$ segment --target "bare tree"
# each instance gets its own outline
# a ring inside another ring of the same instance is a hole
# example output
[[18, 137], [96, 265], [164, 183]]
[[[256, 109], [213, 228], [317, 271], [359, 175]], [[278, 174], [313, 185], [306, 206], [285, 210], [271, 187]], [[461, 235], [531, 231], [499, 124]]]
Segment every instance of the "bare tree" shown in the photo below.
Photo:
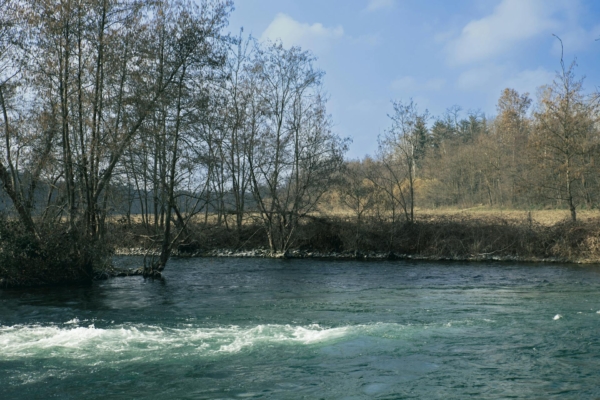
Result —
[[574, 72], [575, 62], [567, 68], [561, 58], [561, 69], [551, 86], [546, 87], [541, 96], [535, 116], [535, 126], [532, 144], [535, 150], [533, 156], [536, 164], [544, 174], [538, 174], [539, 180], [538, 186], [545, 196], [566, 202], [572, 220], [576, 222], [577, 216], [576, 208], [579, 201], [576, 188], [586, 174], [588, 153], [595, 148], [596, 136], [595, 123], [597, 103], [586, 97], [583, 92], [582, 80], [576, 78]]
[[414, 222], [415, 184], [419, 163], [423, 159], [428, 138], [428, 131], [425, 124], [429, 117], [429, 112], [419, 113], [417, 106], [412, 100], [406, 104], [399, 101], [393, 101], [394, 114], [388, 115], [392, 121], [392, 127], [379, 138], [379, 157], [388, 172], [396, 187], [397, 195], [392, 192], [390, 194], [395, 202], [399, 203], [405, 212], [406, 220], [410, 222]]
[[[211, 50], [223, 40], [219, 33], [225, 24], [233, 3], [227, 0], [204, 0], [194, 4], [181, 1], [93, 0], [76, 1], [69, 0], [0, 2], [0, 106], [2, 113], [3, 144], [0, 177], [4, 190], [12, 199], [23, 226], [35, 237], [40, 226], [67, 221], [67, 235], [75, 239], [71, 252], [78, 253], [82, 243], [96, 243], [104, 234], [103, 226], [109, 211], [113, 176], [124, 173], [134, 177], [139, 197], [151, 194], [162, 196], [152, 211], [156, 213], [160, 206], [160, 224], [163, 241], [160, 268], [164, 267], [172, 244], [171, 223], [173, 210], [181, 227], [183, 216], [177, 208], [176, 192], [181, 179], [183, 152], [180, 147], [183, 121], [189, 122], [187, 100], [192, 78], [203, 79], [206, 73], [223, 63]], [[151, 137], [154, 148], [145, 144], [134, 150], [136, 139], [145, 140]], [[47, 190], [46, 205], [36, 205], [40, 190]], [[150, 206], [145, 203], [146, 223]], [[206, 93], [195, 91], [200, 98]], [[32, 214], [40, 208], [39, 217]]]
[[377, 188], [372, 179], [368, 178], [369, 174], [368, 167], [365, 162], [354, 161], [346, 163], [343, 173], [343, 179], [340, 185], [340, 199], [344, 205], [350, 209], [354, 215], [355, 219], [355, 241], [354, 246], [356, 251], [360, 251], [362, 235], [362, 229], [365, 214], [369, 213], [378, 204], [377, 192]]
[[520, 94], [513, 89], [506, 88], [502, 93], [497, 105], [498, 116], [496, 120], [497, 135], [509, 152], [505, 154], [499, 149], [495, 152], [496, 156], [502, 153], [506, 161], [503, 166], [504, 170], [509, 172], [510, 186], [510, 199], [512, 204], [517, 204], [517, 192], [519, 188], [523, 186], [524, 181], [523, 177], [526, 172], [524, 167], [525, 165], [524, 161], [526, 156], [525, 152], [529, 138], [531, 126], [531, 122], [527, 115], [529, 109], [531, 105], [532, 101], [529, 97], [528, 93]]
[[326, 112], [326, 100], [321, 91], [322, 72], [314, 69], [312, 56], [296, 47], [285, 49], [281, 43], [270, 43], [266, 48], [258, 50], [255, 71], [260, 80], [259, 94], [265, 117], [260, 137], [256, 139], [250, 162], [250, 173], [255, 201], [272, 250], [283, 251], [288, 249], [300, 219], [315, 210], [316, 206], [342, 164], [347, 143], [331, 131], [330, 117]]

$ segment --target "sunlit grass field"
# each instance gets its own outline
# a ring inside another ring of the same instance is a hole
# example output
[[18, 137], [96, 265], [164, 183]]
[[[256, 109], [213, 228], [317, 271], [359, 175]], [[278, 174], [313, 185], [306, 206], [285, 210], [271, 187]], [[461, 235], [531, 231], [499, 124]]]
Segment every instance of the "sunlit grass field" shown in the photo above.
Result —
[[[570, 212], [565, 209], [539, 210], [531, 210], [499, 209], [480, 206], [465, 209], [451, 208], [427, 209], [415, 209], [416, 218], [427, 216], [463, 216], [467, 218], [485, 219], [490, 218], [501, 218], [514, 221], [527, 221], [530, 217], [533, 222], [546, 226], [550, 226], [562, 221], [570, 219]], [[582, 222], [586, 222], [600, 217], [600, 210], [577, 210], [577, 219]]]
[[[532, 222], [547, 226], [551, 226], [566, 220], [570, 220], [570, 212], [565, 209], [532, 210], [514, 209], [492, 208], [484, 206], [478, 206], [467, 208], [436, 208], [432, 209], [424, 208], [415, 208], [415, 219], [423, 221], [443, 217], [460, 217], [467, 220], [472, 219], [482, 220], [499, 218], [516, 222], [528, 222], [530, 217]], [[352, 218], [355, 214], [349, 209], [337, 207], [320, 210], [319, 214], [323, 216], [331, 216]], [[577, 210], [577, 217], [578, 221], [585, 222], [600, 218], [600, 210]], [[401, 215], [401, 210], [397, 212]]]
[[[534, 223], [546, 226], [551, 226], [563, 221], [570, 220], [570, 212], [565, 209], [526, 210], [520, 209], [512, 209], [492, 208], [484, 206], [478, 206], [467, 208], [415, 208], [415, 219], [423, 221], [446, 217], [457, 217], [467, 220], [486, 220], [499, 218], [513, 222], [529, 222], [529, 218]], [[352, 220], [356, 218], [354, 212], [346, 207], [324, 207], [310, 214], [315, 217], [332, 217]], [[577, 210], [577, 220], [583, 222], [589, 222], [600, 218], [600, 210]], [[206, 223], [213, 225], [218, 223], [217, 213], [210, 212], [205, 220], [205, 213], [199, 213], [192, 218], [192, 223]], [[246, 225], [259, 222], [259, 213], [246, 213], [242, 224]], [[221, 215], [221, 223], [235, 224], [235, 215]], [[132, 223], [137, 224], [142, 223], [141, 215], [134, 214], [130, 217]], [[123, 219], [123, 215], [113, 215], [106, 219], [113, 223]], [[149, 215], [149, 222], [153, 224], [153, 216]], [[372, 213], [366, 212], [364, 217], [368, 218]], [[401, 220], [402, 212], [398, 210], [398, 216]]]

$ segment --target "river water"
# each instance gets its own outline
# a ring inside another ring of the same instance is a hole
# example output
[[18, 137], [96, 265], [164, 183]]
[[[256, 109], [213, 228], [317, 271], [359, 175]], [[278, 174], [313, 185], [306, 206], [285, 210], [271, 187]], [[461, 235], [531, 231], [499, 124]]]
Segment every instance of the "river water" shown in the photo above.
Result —
[[[0, 399], [41, 399], [56, 398], [117, 399], [141, 398], [224, 399], [257, 398], [289, 399], [440, 398], [600, 398], [600, 267], [588, 266], [484, 263], [366, 262], [298, 260], [232, 259], [172, 259], [162, 281], [131, 277], [98, 282], [91, 287], [0, 292]], [[124, 257], [115, 260], [124, 266], [141, 264], [141, 259]]]

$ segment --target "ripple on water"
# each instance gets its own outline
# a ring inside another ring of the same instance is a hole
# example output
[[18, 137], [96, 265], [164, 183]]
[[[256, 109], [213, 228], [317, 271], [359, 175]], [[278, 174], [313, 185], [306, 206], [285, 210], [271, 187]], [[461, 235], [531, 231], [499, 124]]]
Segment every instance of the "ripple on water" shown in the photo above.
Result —
[[88, 289], [0, 292], [0, 385], [3, 399], [67, 397], [93, 399], [108, 398], [359, 398], [553, 398], [600, 398], [596, 375], [600, 367], [600, 310], [600, 269], [558, 266], [477, 265], [389, 262], [375, 263], [257, 260], [175, 260], [165, 272], [164, 282], [130, 278], [101, 282]]
[[167, 328], [149, 325], [116, 325], [109, 328], [96, 328], [94, 324], [79, 327], [79, 320], [73, 319], [63, 324], [46, 326], [36, 325], [30, 326], [20, 325], [0, 327], [0, 342], [3, 348], [2, 359], [7, 360], [28, 357], [60, 357], [85, 360], [111, 357], [117, 360], [122, 358], [129, 359], [134, 355], [145, 358], [159, 358], [166, 353], [178, 352], [189, 354], [210, 356], [220, 353], [235, 353], [258, 346], [273, 345], [309, 345], [334, 341], [363, 334], [384, 337], [393, 337], [407, 328], [397, 324], [380, 324], [334, 327], [329, 328], [314, 324], [303, 326], [265, 324], [252, 327], [231, 326], [210, 328], [194, 327], [189, 324], [182, 328]]

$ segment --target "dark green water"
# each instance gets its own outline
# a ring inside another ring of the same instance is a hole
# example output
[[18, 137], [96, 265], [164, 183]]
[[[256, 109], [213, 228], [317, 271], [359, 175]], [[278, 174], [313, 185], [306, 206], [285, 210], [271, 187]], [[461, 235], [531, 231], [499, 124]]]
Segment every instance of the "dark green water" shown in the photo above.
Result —
[[[58, 398], [113, 399], [145, 398], [228, 399], [253, 398], [293, 399], [434, 398], [600, 398], [600, 268], [585, 266], [437, 263], [290, 261], [252, 259], [189, 259], [170, 262], [163, 282], [133, 277], [94, 283], [93, 287], [0, 292], [0, 399]], [[119, 263], [139, 263], [140, 259], [122, 258]]]

